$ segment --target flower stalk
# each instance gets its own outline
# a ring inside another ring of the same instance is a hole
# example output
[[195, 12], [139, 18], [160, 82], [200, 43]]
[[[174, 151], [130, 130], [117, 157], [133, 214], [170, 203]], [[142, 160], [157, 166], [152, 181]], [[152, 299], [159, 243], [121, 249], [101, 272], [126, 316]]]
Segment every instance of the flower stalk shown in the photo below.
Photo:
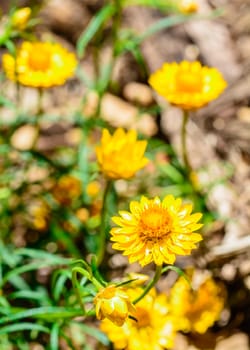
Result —
[[72, 282], [74, 290], [82, 310], [85, 316], [86, 312], [85, 307], [83, 302], [82, 299], [81, 291], [81, 287], [78, 281], [78, 274], [86, 278], [91, 282], [93, 283], [97, 290], [99, 290], [103, 288], [102, 284], [88, 271], [81, 267], [77, 266], [72, 268]]
[[142, 294], [137, 297], [133, 302], [133, 304], [139, 303], [138, 302], [142, 299], [143, 299], [146, 294], [153, 288], [158, 281], [162, 273], [162, 265], [156, 265], [155, 275], [154, 276], [150, 282], [147, 285], [143, 291]]
[[100, 232], [98, 249], [97, 256], [97, 265], [99, 266], [102, 262], [104, 257], [105, 251], [106, 232], [107, 214], [107, 201], [109, 193], [112, 187], [112, 180], [108, 179], [106, 183], [105, 189], [103, 195], [103, 203], [102, 208], [101, 215]]
[[181, 140], [182, 152], [182, 156], [183, 162], [188, 173], [189, 176], [192, 170], [188, 156], [187, 147], [187, 125], [189, 118], [189, 114], [187, 110], [183, 110], [183, 116], [181, 130]]
[[36, 114], [37, 116], [43, 113], [43, 102], [44, 90], [45, 89], [41, 88], [36, 89], [38, 90], [38, 95], [37, 108], [37, 112]]

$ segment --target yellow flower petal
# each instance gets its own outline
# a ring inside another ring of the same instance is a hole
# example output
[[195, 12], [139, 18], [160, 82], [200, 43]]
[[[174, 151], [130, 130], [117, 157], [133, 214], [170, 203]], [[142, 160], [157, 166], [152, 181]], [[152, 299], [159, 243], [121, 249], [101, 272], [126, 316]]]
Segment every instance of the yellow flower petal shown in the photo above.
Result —
[[[101, 322], [101, 329], [114, 344], [114, 349], [136, 350], [140, 349], [145, 350], [162, 350], [173, 347], [177, 326], [177, 319], [170, 314], [168, 300], [165, 294], [157, 294], [155, 289], [153, 288], [140, 302], [135, 305], [135, 315], [136, 321], [128, 318], [122, 327], [118, 327], [106, 319]], [[138, 288], [129, 288], [127, 292], [132, 300], [138, 297], [142, 292], [142, 288], [136, 287]]]
[[[219, 319], [222, 310], [224, 306], [225, 298], [225, 290], [221, 285], [216, 283], [206, 270], [204, 273], [199, 272], [199, 279], [196, 278], [197, 272], [193, 270], [186, 271], [186, 273], [191, 281], [192, 286], [182, 277], [180, 277], [171, 289], [170, 299], [170, 303], [172, 307], [173, 313], [177, 316], [179, 321], [178, 326], [181, 331], [192, 331], [200, 333], [205, 333], [209, 327], [213, 325], [215, 321]], [[197, 280], [200, 283], [197, 285]]]
[[101, 170], [105, 176], [111, 179], [128, 179], [134, 176], [138, 170], [142, 169], [148, 162], [148, 159], [144, 157], [145, 150], [147, 145], [147, 141], [137, 141], [137, 134], [135, 130], [131, 130], [126, 133], [122, 128], [118, 128], [111, 137], [110, 132], [104, 128], [101, 140], [101, 145], [96, 147], [97, 160], [99, 164]]
[[7, 76], [10, 80], [17, 81], [21, 84], [27, 86], [41, 88], [47, 88], [58, 85], [63, 85], [67, 79], [73, 76], [77, 63], [76, 56], [58, 44], [46, 42], [30, 42], [26, 41], [18, 48], [16, 58], [15, 58], [9, 54], [3, 54], [3, 68]]
[[135, 309], [129, 297], [123, 288], [114, 286], [115, 285], [109, 285], [108, 287], [101, 289], [94, 299], [94, 303], [96, 306], [96, 315], [98, 319], [102, 320], [106, 318], [108, 319], [118, 326], [122, 326], [128, 317], [130, 313], [135, 312]]
[[124, 255], [128, 257], [130, 263], [138, 261], [143, 266], [153, 261], [156, 265], [167, 264], [173, 264], [176, 258], [176, 254], [187, 255], [196, 247], [196, 243], [202, 239], [201, 234], [195, 233], [202, 225], [198, 223], [202, 215], [199, 213], [191, 214], [192, 209], [192, 205], [188, 204], [183, 205], [180, 198], [175, 199], [172, 195], [164, 197], [162, 203], [158, 196], [152, 199], [142, 196], [140, 202], [134, 201], [130, 202], [130, 208], [131, 212], [123, 211], [119, 211], [120, 217], [112, 217], [114, 223], [120, 227], [113, 227], [110, 232], [114, 250], [122, 250]]
[[183, 61], [179, 64], [175, 63], [166, 63], [158, 70], [150, 76], [149, 83], [153, 89], [171, 103], [185, 110], [191, 110], [203, 107], [204, 106], [218, 97], [223, 91], [226, 88], [227, 84], [218, 70], [214, 68], [202, 67], [199, 61], [192, 62]]

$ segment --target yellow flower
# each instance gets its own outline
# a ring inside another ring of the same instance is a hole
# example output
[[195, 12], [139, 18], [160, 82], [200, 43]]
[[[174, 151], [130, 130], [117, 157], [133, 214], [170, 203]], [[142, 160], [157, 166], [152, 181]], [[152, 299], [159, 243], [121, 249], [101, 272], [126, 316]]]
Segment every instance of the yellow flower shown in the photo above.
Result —
[[86, 189], [87, 194], [91, 197], [96, 197], [100, 192], [101, 187], [99, 182], [95, 181], [90, 182], [87, 186]]
[[89, 209], [84, 208], [80, 208], [76, 211], [76, 215], [79, 220], [83, 223], [86, 223], [88, 221], [90, 214], [88, 210]]
[[203, 224], [196, 223], [201, 219], [202, 214], [198, 213], [191, 215], [192, 208], [192, 204], [183, 204], [180, 198], [176, 199], [171, 195], [167, 195], [162, 201], [157, 197], [150, 199], [142, 197], [140, 202], [134, 201], [130, 202], [130, 209], [131, 213], [126, 211], [119, 211], [120, 217], [113, 217], [112, 219], [119, 227], [115, 227], [111, 229], [111, 239], [114, 243], [112, 248], [124, 251], [123, 255], [127, 255], [130, 263], [137, 261], [143, 266], [153, 261], [156, 265], [167, 264], [173, 264], [176, 258], [176, 254], [183, 255], [189, 255], [191, 251], [202, 238], [200, 234], [194, 232], [198, 230]]
[[28, 210], [31, 217], [30, 219], [34, 228], [41, 231], [46, 230], [48, 226], [49, 212], [49, 208], [46, 202], [38, 200], [32, 203], [28, 206]]
[[25, 29], [28, 21], [31, 15], [31, 9], [28, 7], [24, 7], [15, 11], [11, 19], [13, 27], [19, 30], [21, 30]]
[[[172, 348], [176, 333], [176, 319], [171, 315], [166, 295], [161, 293], [157, 295], [154, 287], [146, 296], [135, 305], [135, 315], [134, 313], [135, 320], [128, 318], [121, 328], [116, 326], [108, 320], [101, 321], [101, 329], [114, 344], [114, 349], [135, 350], [162, 350], [168, 348]], [[127, 290], [127, 292], [133, 300], [143, 292], [141, 288], [132, 288]]]
[[16, 58], [15, 58], [9, 54], [3, 54], [3, 68], [7, 76], [10, 80], [17, 81], [21, 84], [26, 86], [43, 88], [47, 88], [58, 85], [63, 85], [67, 79], [73, 76], [77, 63], [76, 57], [60, 45], [55, 43], [41, 42], [26, 42], [28, 41], [22, 43], [17, 52]]
[[134, 313], [135, 309], [129, 297], [126, 293], [124, 289], [120, 287], [116, 287], [115, 285], [110, 285], [103, 289], [96, 295], [94, 299], [94, 303], [96, 306], [96, 315], [99, 320], [108, 319], [113, 323], [118, 326], [122, 326], [130, 314]]
[[102, 172], [107, 177], [111, 179], [128, 179], [134, 176], [137, 171], [142, 168], [148, 163], [148, 159], [144, 157], [144, 153], [147, 145], [147, 141], [137, 141], [137, 134], [135, 130], [131, 130], [126, 133], [122, 128], [118, 128], [111, 137], [110, 132], [106, 129], [104, 129], [102, 134], [101, 145], [96, 148], [97, 159]]
[[216, 98], [221, 94], [227, 85], [220, 72], [215, 68], [210, 68], [205, 66], [201, 66], [200, 62], [197, 61], [193, 62], [183, 61], [180, 63], [166, 63], [158, 70], [150, 76], [149, 83], [155, 91], [161, 95], [172, 104], [177, 106], [185, 110], [191, 110], [203, 107]]
[[[209, 327], [213, 325], [215, 321], [219, 319], [222, 310], [224, 306], [225, 294], [224, 288], [213, 280], [211, 276], [202, 274], [197, 280], [197, 274], [193, 273], [187, 273], [192, 281], [191, 285], [182, 277], [180, 277], [171, 289], [170, 301], [173, 311], [178, 318], [179, 322], [179, 329], [186, 332], [191, 331], [199, 333], [205, 333]], [[193, 290], [191, 287], [192, 284]]]
[[71, 175], [63, 175], [58, 181], [52, 191], [53, 195], [59, 203], [63, 205], [67, 205], [71, 204], [72, 201], [77, 198], [81, 195], [81, 183], [79, 179]]
[[181, 13], [187, 14], [194, 13], [198, 11], [198, 6], [197, 1], [193, 0], [180, 0], [178, 6]]

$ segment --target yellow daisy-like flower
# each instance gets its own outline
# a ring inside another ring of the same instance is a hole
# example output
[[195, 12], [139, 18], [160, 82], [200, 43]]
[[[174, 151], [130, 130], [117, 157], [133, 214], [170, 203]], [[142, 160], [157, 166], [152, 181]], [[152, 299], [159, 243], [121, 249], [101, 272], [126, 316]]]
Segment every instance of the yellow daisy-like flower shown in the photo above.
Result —
[[165, 98], [168, 102], [185, 110], [191, 110], [203, 107], [213, 100], [217, 98], [223, 91], [226, 88], [227, 84], [220, 72], [215, 68], [210, 68], [205, 66], [201, 66], [200, 62], [197, 61], [193, 62], [183, 61], [180, 63], [166, 63], [158, 70], [150, 76], [149, 83], [155, 91]]
[[106, 318], [110, 320], [114, 324], [118, 326], [122, 326], [130, 314], [132, 314], [135, 312], [135, 308], [130, 299], [128, 295], [123, 288], [112, 285], [107, 286], [109, 287], [104, 288], [96, 295], [94, 299], [94, 303], [96, 306], [96, 315], [99, 320], [102, 320]]
[[128, 179], [134, 176], [136, 172], [142, 168], [148, 163], [148, 159], [144, 157], [145, 150], [147, 145], [147, 140], [137, 141], [137, 132], [134, 130], [130, 130], [126, 133], [122, 128], [118, 128], [112, 136], [106, 128], [102, 131], [101, 145], [96, 148], [97, 159], [102, 172], [107, 178], [114, 179]]
[[31, 9], [28, 7], [24, 7], [15, 11], [11, 19], [13, 27], [19, 30], [21, 30], [25, 29], [29, 19], [30, 19], [31, 13]]
[[114, 243], [112, 248], [124, 251], [123, 255], [127, 255], [130, 263], [138, 261], [143, 267], [153, 261], [156, 265], [167, 264], [173, 264], [176, 258], [176, 254], [182, 255], [186, 255], [190, 254], [192, 249], [196, 247], [196, 243], [202, 240], [201, 234], [195, 233], [203, 225], [198, 223], [202, 215], [201, 213], [191, 214], [192, 208], [192, 204], [183, 204], [180, 198], [176, 199], [171, 195], [167, 195], [162, 201], [157, 197], [150, 199], [142, 197], [140, 202], [134, 201], [130, 203], [130, 212], [124, 211], [119, 211], [120, 217], [115, 216], [111, 219], [120, 227], [115, 227], [111, 229], [111, 239]]
[[57, 43], [39, 42], [26, 42], [28, 41], [22, 43], [17, 52], [16, 58], [9, 54], [3, 54], [3, 68], [8, 78], [13, 81], [17, 81], [21, 84], [27, 86], [41, 88], [47, 88], [58, 85], [63, 85], [67, 79], [73, 76], [77, 63], [75, 55], [67, 50]]
[[[162, 350], [168, 348], [172, 349], [176, 333], [176, 319], [171, 315], [167, 298], [165, 294], [157, 294], [154, 288], [144, 298], [135, 305], [135, 312], [134, 316], [136, 320], [128, 318], [122, 327], [118, 327], [108, 320], [101, 321], [101, 329], [114, 344], [114, 349], [135, 350]], [[130, 296], [133, 300], [142, 293], [142, 288], [127, 289], [127, 292]]]
[[179, 329], [186, 332], [193, 331], [201, 334], [206, 332], [209, 327], [213, 325], [215, 321], [219, 319], [222, 310], [224, 306], [225, 298], [225, 292], [224, 288], [213, 280], [211, 276], [207, 275], [200, 276], [198, 281], [195, 281], [195, 273], [187, 273], [192, 281], [193, 290], [190, 284], [182, 277], [180, 277], [171, 289], [170, 301], [174, 314], [178, 317], [179, 323]]

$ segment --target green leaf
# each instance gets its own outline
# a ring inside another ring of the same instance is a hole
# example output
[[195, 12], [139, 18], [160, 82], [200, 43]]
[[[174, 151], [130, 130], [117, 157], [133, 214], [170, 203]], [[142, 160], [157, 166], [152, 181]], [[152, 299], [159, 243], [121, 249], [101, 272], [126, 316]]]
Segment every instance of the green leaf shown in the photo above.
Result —
[[106, 90], [110, 82], [110, 78], [112, 73], [113, 67], [112, 61], [111, 63], [106, 64], [101, 66], [100, 69], [100, 76], [98, 79], [96, 88], [99, 93], [99, 94], [103, 94]]
[[105, 22], [115, 14], [116, 8], [113, 4], [107, 4], [107, 5], [103, 7], [91, 21], [86, 30], [83, 32], [78, 40], [76, 48], [77, 53], [80, 59], [81, 58], [82, 58], [85, 52], [85, 50], [88, 44], [98, 31]]
[[16, 254], [13, 254], [13, 250], [8, 247], [4, 245], [4, 244], [0, 239], [0, 262], [2, 262], [6, 264], [10, 267], [12, 268], [21, 260], [20, 257], [17, 257]]
[[46, 319], [46, 321], [50, 321], [53, 322], [53, 319], [60, 319], [71, 318], [73, 317], [82, 315], [82, 310], [63, 307], [52, 307], [48, 306], [50, 307], [43, 307], [26, 310], [9, 315], [1, 318], [0, 320], [0, 324], [2, 324], [15, 321], [26, 318], [33, 318]]
[[98, 271], [97, 259], [96, 255], [93, 255], [91, 258], [91, 266], [92, 272], [94, 276], [103, 286], [107, 286], [107, 282], [105, 281], [101, 275], [99, 269]]
[[68, 279], [71, 279], [71, 272], [67, 270], [60, 270], [57, 274], [57, 276], [58, 276], [59, 273], [59, 277], [56, 277], [53, 276], [53, 280], [52, 291], [55, 302], [59, 300], [64, 288], [65, 288], [65, 284]]
[[77, 247], [74, 243], [70, 235], [66, 232], [54, 221], [55, 222], [51, 222], [50, 228], [53, 236], [56, 240], [62, 243], [68, 251], [69, 252], [74, 256], [77, 257], [81, 256], [81, 254]]
[[50, 343], [50, 350], [58, 350], [59, 348], [59, 325], [60, 324], [56, 323], [54, 324], [53, 325], [51, 330]]
[[0, 106], [8, 107], [9, 108], [13, 108], [15, 107], [14, 103], [10, 100], [1, 95], [0, 96]]
[[99, 330], [93, 327], [87, 326], [89, 325], [77, 323], [84, 333], [85, 333], [93, 337], [94, 337], [100, 342], [104, 345], [108, 346], [109, 345], [109, 341], [105, 334], [103, 333]]
[[9, 305], [9, 304], [7, 300], [4, 296], [0, 296], [0, 310], [2, 305], [5, 309], [6, 306], [8, 309]]
[[122, 0], [123, 6], [147, 6], [155, 8], [153, 9], [158, 9], [163, 11], [177, 10], [178, 8], [177, 4], [175, 4], [175, 1], [159, 0]]
[[15, 56], [16, 52], [16, 47], [13, 41], [9, 40], [6, 40], [5, 43], [5, 45], [8, 50], [12, 56]]
[[207, 15], [199, 15], [193, 14], [195, 15], [182, 15], [184, 14], [179, 15], [175, 15], [169, 16], [158, 21], [151, 26], [141, 35], [137, 38], [137, 44], [141, 43], [148, 37], [164, 29], [166, 29], [179, 24], [196, 19], [197, 20], [213, 18], [217, 16], [220, 16], [222, 13], [220, 9], [216, 9], [216, 10]]
[[42, 332], [46, 333], [50, 333], [50, 329], [41, 325], [32, 323], [25, 323], [25, 322], [23, 323], [15, 324], [6, 326], [1, 328], [0, 331], [0, 335], [14, 332], [28, 330]]
[[182, 183], [184, 182], [184, 178], [180, 172], [172, 165], [169, 162], [168, 164], [160, 165], [159, 166], [160, 171], [162, 172], [175, 183]]
[[17, 339], [17, 345], [19, 350], [30, 350], [29, 344], [24, 340], [22, 339]]
[[6, 307], [1, 307], [0, 305], [0, 314], [5, 315], [7, 316], [9, 313], [11, 309], [9, 306], [9, 305], [4, 306]]
[[78, 67], [76, 70], [76, 74], [77, 76], [86, 87], [90, 90], [94, 89], [95, 84], [94, 84], [93, 80], [89, 78], [90, 77], [86, 75], [84, 71], [81, 67]]
[[66, 258], [55, 255], [41, 250], [39, 250], [28, 248], [20, 248], [15, 250], [15, 254], [18, 255], [22, 255], [27, 256], [34, 259], [50, 260], [51, 262], [59, 264], [69, 264], [71, 261], [71, 259]]
[[40, 291], [25, 290], [21, 290], [16, 292], [14, 292], [9, 295], [9, 299], [25, 299], [38, 301], [41, 303], [49, 305], [49, 303], [50, 299], [49, 299], [45, 289], [41, 289]]
[[191, 16], [187, 18], [187, 16], [183, 15], [177, 15], [173, 16], [170, 16], [162, 19], [158, 21], [149, 27], [144, 33], [137, 37], [137, 44], [138, 44], [142, 43], [145, 39], [162, 30], [165, 29], [169, 28], [175, 25], [180, 24], [187, 21], [187, 20], [192, 18], [195, 16]]
[[[89, 159], [90, 149], [87, 143], [87, 131], [83, 133], [83, 139], [78, 151], [78, 166], [79, 168], [81, 181], [84, 187], [85, 185], [89, 183], [90, 174], [89, 171]], [[88, 196], [86, 193], [86, 191], [83, 191], [83, 198], [84, 202], [88, 202]]]
[[3, 278], [2, 281], [2, 285], [3, 285], [8, 281], [13, 281], [13, 277], [15, 276], [16, 277], [21, 274], [26, 272], [40, 269], [46, 267], [51, 266], [55, 266], [59, 264], [52, 261], [36, 261], [38, 262], [34, 262], [21, 266], [9, 271]]
[[30, 288], [29, 284], [20, 276], [18, 275], [14, 275], [16, 276], [13, 276], [9, 278], [9, 282], [15, 287], [20, 290], [26, 289], [29, 290]]

